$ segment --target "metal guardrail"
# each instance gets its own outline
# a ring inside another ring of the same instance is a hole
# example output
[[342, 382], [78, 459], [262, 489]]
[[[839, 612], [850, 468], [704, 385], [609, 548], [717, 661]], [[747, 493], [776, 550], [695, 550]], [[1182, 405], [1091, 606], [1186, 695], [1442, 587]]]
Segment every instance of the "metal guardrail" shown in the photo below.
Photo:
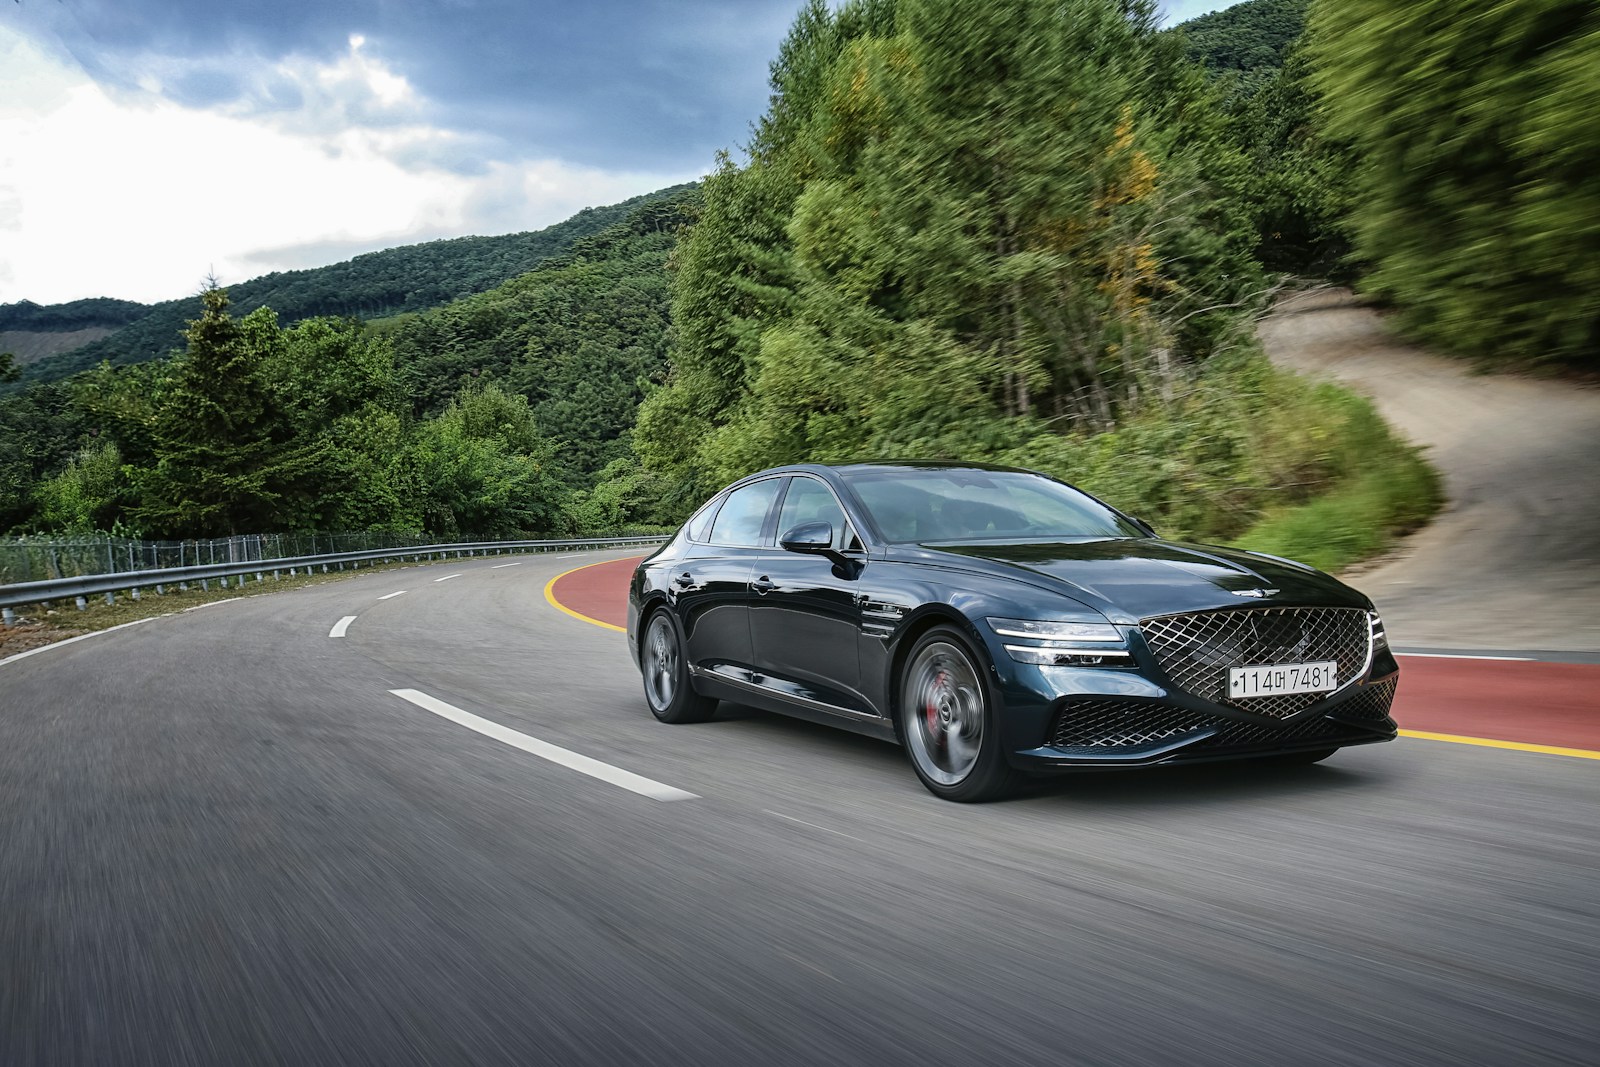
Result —
[[0, 602], [6, 624], [13, 622], [15, 606], [67, 599], [83, 600], [89, 596], [130, 590], [136, 600], [140, 589], [152, 588], [160, 592], [164, 586], [218, 580], [226, 587], [228, 578], [238, 578], [241, 585], [251, 576], [262, 582], [285, 571], [310, 573], [319, 568], [326, 573], [329, 567], [404, 559], [465, 557], [479, 555], [550, 551], [567, 548], [596, 548], [659, 544], [669, 539], [665, 535], [641, 537], [485, 542], [401, 547], [285, 558], [142, 570], [0, 585]]

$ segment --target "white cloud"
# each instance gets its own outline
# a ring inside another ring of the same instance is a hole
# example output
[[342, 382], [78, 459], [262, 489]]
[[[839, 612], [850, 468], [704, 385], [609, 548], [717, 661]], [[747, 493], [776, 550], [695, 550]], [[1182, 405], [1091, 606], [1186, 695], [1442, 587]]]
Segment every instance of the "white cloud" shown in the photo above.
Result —
[[210, 271], [228, 285], [265, 272], [333, 261], [307, 261], [308, 249], [345, 249], [343, 255], [436, 237], [533, 229], [561, 220], [583, 206], [614, 202], [689, 177], [600, 171], [551, 161], [477, 159], [489, 146], [419, 120], [429, 109], [410, 85], [367, 54], [358, 36], [337, 63], [319, 65], [302, 60], [232, 70], [230, 76], [272, 88], [278, 109], [235, 105], [212, 111], [181, 107], [152, 92], [111, 94], [21, 38], [0, 29], [0, 303], [27, 298], [43, 304], [101, 295], [152, 302], [194, 293]]

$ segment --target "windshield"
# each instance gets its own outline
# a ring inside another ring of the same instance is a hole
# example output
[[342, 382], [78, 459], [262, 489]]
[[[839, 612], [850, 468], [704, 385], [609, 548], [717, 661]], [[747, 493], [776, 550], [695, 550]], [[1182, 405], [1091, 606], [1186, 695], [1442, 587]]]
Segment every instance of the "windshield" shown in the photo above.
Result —
[[886, 539], [892, 542], [999, 540], [1145, 536], [1143, 532], [1100, 503], [1070, 487], [1037, 474], [1009, 471], [990, 471], [956, 468], [871, 468], [841, 473]]

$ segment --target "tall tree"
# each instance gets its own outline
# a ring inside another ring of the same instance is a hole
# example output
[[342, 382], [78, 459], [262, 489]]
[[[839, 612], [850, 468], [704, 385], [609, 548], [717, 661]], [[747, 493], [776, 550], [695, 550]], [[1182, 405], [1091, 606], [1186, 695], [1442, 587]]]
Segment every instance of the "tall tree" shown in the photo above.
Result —
[[176, 361], [148, 428], [152, 463], [132, 470], [133, 490], [138, 502], [131, 512], [134, 523], [149, 533], [177, 536], [214, 536], [316, 527], [317, 508], [327, 456], [322, 441], [299, 439], [264, 374], [264, 366], [281, 340], [271, 311], [257, 311], [241, 322], [229, 316], [226, 290], [213, 287], [202, 293], [203, 313], [187, 329], [188, 350]]
[[1309, 41], [1331, 133], [1352, 141], [1361, 159], [1353, 217], [1356, 252], [1372, 266], [1362, 286], [1398, 307], [1400, 324], [1418, 337], [1470, 355], [1593, 361], [1600, 352], [1600, 125], [1593, 118], [1600, 53], [1600, 6], [1589, 0], [1498, 0], [1465, 6], [1453, 0], [1319, 0], [1312, 9]]
[[679, 249], [673, 383], [648, 401], [635, 438], [640, 457], [654, 471], [686, 469], [711, 482], [765, 461], [889, 451], [946, 454], [991, 451], [1044, 423], [1108, 425], [1144, 392], [1165, 390], [1211, 349], [1207, 309], [1235, 302], [1252, 278], [1246, 223], [1224, 195], [1239, 179], [1200, 74], [1182, 58], [1180, 41], [1157, 34], [1153, 4], [1098, 0], [981, 2], [977, 0], [884, 0], [804, 9], [774, 68], [774, 100], [742, 169], [727, 162], [707, 184], [705, 213]]

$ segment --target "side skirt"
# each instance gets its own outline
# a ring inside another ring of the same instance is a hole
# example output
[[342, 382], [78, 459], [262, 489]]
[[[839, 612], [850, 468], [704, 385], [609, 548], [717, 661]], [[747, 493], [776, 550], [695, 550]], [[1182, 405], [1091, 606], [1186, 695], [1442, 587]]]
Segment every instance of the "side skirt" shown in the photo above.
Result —
[[731, 667], [719, 670], [691, 666], [690, 671], [694, 687], [701, 694], [842, 729], [898, 744], [892, 723], [882, 717], [840, 707], [797, 694], [789, 693], [746, 677], [735, 676]]

